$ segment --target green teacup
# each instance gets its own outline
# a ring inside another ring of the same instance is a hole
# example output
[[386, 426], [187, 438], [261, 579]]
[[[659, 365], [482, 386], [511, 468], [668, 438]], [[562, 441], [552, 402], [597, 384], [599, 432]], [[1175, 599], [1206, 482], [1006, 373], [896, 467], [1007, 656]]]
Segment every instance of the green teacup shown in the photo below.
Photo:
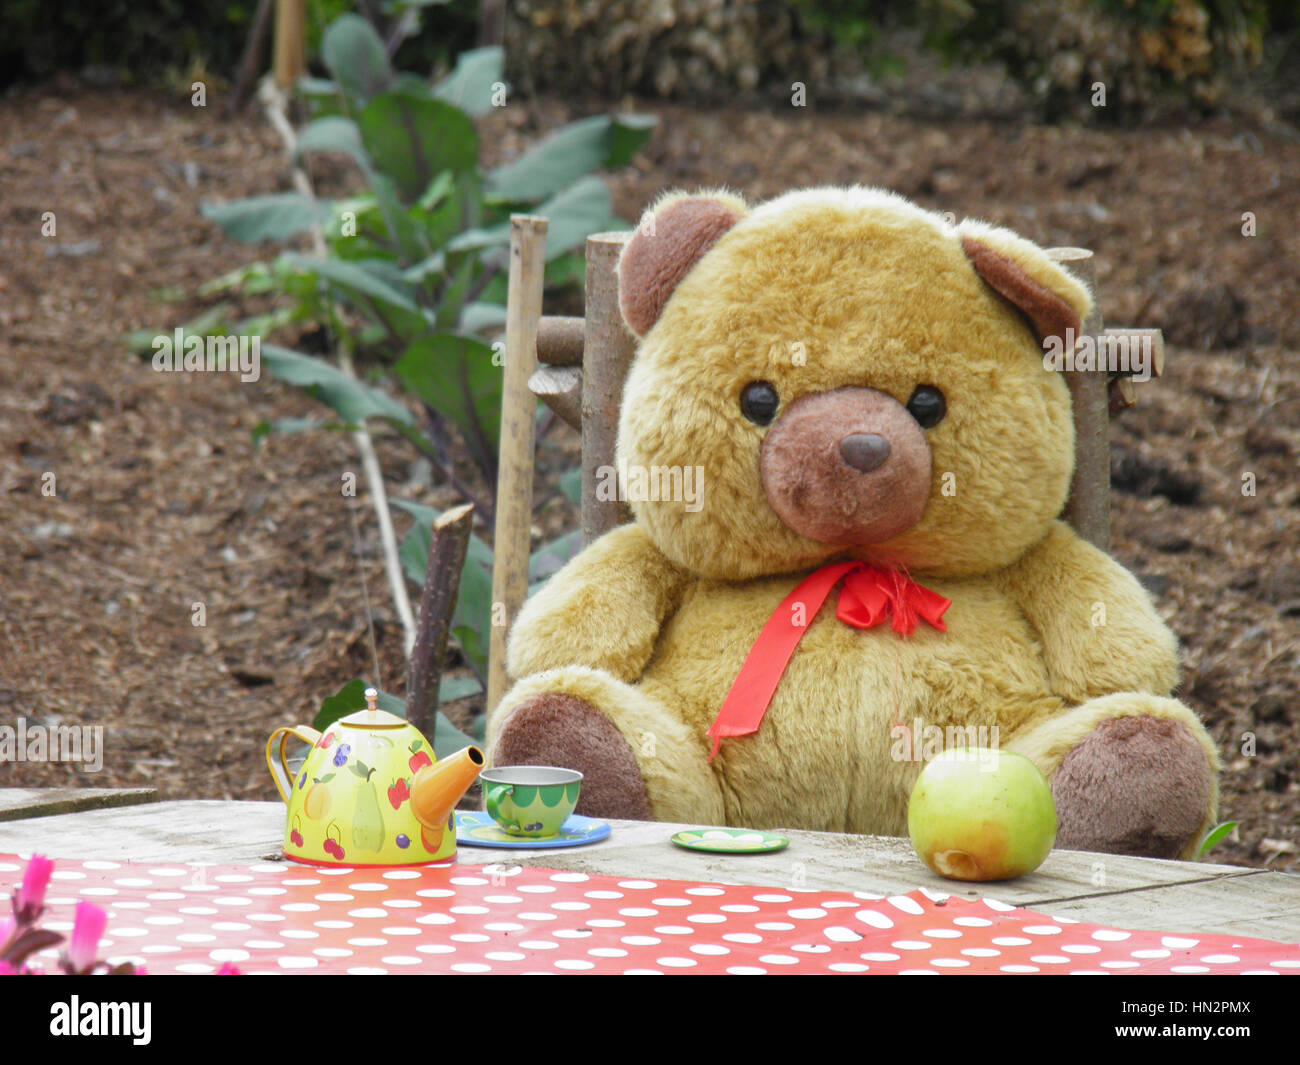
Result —
[[573, 812], [577, 802], [583, 775], [577, 771], [555, 767], [525, 765], [490, 769], [481, 773], [487, 813], [508, 835], [538, 839], [556, 836]]

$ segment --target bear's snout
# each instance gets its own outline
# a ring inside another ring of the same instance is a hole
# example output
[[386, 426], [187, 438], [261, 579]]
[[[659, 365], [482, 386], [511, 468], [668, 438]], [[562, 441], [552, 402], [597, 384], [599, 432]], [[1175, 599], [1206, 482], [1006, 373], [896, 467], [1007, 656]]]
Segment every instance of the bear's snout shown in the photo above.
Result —
[[871, 388], [846, 387], [798, 398], [770, 425], [761, 447], [760, 465], [763, 488], [771, 507], [784, 524], [801, 535], [821, 543], [862, 545], [883, 542], [901, 533], [921, 520], [930, 494], [932, 456], [925, 432], [904, 406], [887, 394]]

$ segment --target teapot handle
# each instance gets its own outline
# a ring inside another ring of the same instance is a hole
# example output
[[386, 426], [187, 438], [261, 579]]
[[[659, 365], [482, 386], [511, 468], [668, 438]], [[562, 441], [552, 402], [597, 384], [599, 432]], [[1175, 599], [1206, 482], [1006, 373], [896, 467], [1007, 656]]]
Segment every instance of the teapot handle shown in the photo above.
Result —
[[[290, 734], [312, 747], [321, 739], [321, 733], [307, 726], [290, 726], [276, 729], [269, 738], [266, 749], [266, 758], [267, 764], [280, 795], [285, 803], [289, 803], [293, 785], [292, 776], [287, 766], [286, 749]], [[277, 737], [280, 737], [279, 750], [279, 764], [277, 765], [273, 755], [273, 749]]]

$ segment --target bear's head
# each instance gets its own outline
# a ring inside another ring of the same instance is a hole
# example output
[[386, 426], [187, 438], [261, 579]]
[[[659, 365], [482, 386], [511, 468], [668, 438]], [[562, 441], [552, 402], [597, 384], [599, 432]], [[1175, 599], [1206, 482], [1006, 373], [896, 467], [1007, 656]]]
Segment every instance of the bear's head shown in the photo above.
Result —
[[[852, 188], [799, 190], [752, 209], [732, 194], [672, 195], [660, 201], [627, 243], [619, 264], [620, 304], [626, 324], [641, 340], [625, 386], [617, 458], [636, 517], [668, 559], [701, 577], [736, 580], [809, 568], [834, 558], [903, 565], [915, 575], [954, 576], [986, 573], [1012, 562], [1042, 537], [1066, 501], [1073, 465], [1074, 435], [1070, 396], [1061, 374], [1044, 367], [1043, 343], [1078, 332], [1089, 305], [1089, 292], [1036, 246], [1006, 230], [967, 220], [955, 226], [887, 191]], [[690, 484], [699, 494], [637, 491], [633, 481], [654, 486]]]

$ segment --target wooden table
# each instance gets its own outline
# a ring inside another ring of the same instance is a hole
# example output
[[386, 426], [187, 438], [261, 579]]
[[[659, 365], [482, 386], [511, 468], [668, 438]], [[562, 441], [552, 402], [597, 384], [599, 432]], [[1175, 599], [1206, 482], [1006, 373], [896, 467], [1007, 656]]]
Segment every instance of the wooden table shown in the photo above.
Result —
[[[1300, 943], [1300, 877], [1273, 871], [1203, 863], [1189, 863], [1056, 850], [1034, 874], [1012, 881], [977, 887], [939, 878], [920, 863], [906, 839], [795, 831], [782, 832], [791, 839], [787, 850], [762, 856], [689, 853], [669, 843], [670, 835], [690, 825], [612, 820], [612, 835], [600, 843], [565, 849], [505, 850], [461, 847], [458, 860], [465, 865], [522, 865], [609, 875], [752, 884], [785, 888], [902, 894], [923, 887], [970, 899], [982, 895], [1056, 916], [1132, 929], [1233, 934]], [[39, 802], [25, 789], [0, 789], [0, 852], [121, 861], [227, 864], [279, 858], [284, 822], [284, 805], [272, 802], [194, 801], [155, 802], [144, 788], [122, 793], [105, 789], [62, 793], [56, 801]], [[47, 812], [53, 807], [73, 812]]]

